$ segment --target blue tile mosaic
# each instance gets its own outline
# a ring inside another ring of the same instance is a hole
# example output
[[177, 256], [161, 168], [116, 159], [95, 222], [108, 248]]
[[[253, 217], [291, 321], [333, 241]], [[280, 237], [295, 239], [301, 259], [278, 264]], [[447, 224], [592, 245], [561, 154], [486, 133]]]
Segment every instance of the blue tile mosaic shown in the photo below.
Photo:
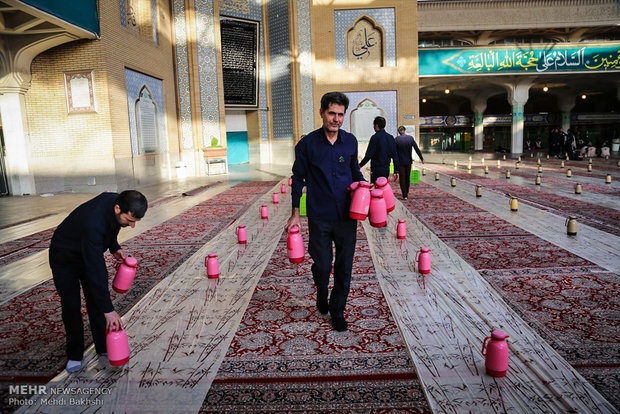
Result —
[[222, 139], [220, 129], [219, 102], [217, 71], [217, 61], [213, 4], [211, 0], [195, 0], [196, 15], [197, 39], [199, 83], [199, 88], [200, 104], [202, 120], [202, 139], [203, 147], [208, 147], [214, 145], [222, 145]]
[[125, 1], [127, 0], [119, 0], [120, 15], [121, 23], [125, 28], [127, 26], [126, 13], [126, 6]]
[[177, 69], [177, 83], [179, 98], [179, 103], [181, 130], [181, 146], [182, 150], [189, 150], [194, 147], [193, 142], [190, 88], [189, 69], [185, 12], [185, 4], [184, 0], [174, 0], [173, 5], [173, 20], [175, 40], [176, 63]]
[[[397, 91], [368, 91], [366, 92], [345, 92], [350, 101], [349, 105], [343, 124], [342, 128], [348, 131], [352, 131], [351, 124], [351, 113], [363, 100], [368, 99], [372, 100], [379, 107], [385, 111], [386, 125], [385, 131], [396, 137], [398, 128], [397, 121], [398, 117], [397, 106]], [[358, 141], [363, 142], [367, 142], [370, 137], [358, 137]]]
[[[259, 108], [265, 108], [267, 101], [265, 54], [262, 12], [262, 3], [258, 1], [248, 0], [220, 0], [220, 15], [252, 20], [260, 22], [259, 37]], [[260, 120], [261, 140], [269, 141], [268, 118], [268, 113], [265, 111], [260, 111]]]
[[293, 139], [293, 114], [291, 110], [293, 106], [292, 101], [290, 46], [288, 16], [289, 9], [287, 0], [271, 0], [268, 4], [268, 18], [271, 78], [273, 138], [274, 141], [288, 141]]
[[152, 98], [156, 105], [159, 136], [159, 147], [161, 152], [167, 152], [167, 138], [165, 124], [165, 111], [163, 87], [163, 82], [159, 79], [154, 78], [144, 74], [125, 68], [126, 86], [126, 92], [127, 96], [132, 154], [135, 156], [139, 154], [139, 151], [135, 111], [135, 106], [136, 102], [139, 98], [139, 93], [145, 85], [151, 93]]
[[370, 17], [379, 25], [383, 28], [385, 35], [385, 66], [391, 67], [396, 66], [395, 24], [395, 12], [394, 8], [380, 8], [376, 9], [363, 9], [335, 10], [334, 14], [335, 22], [336, 67], [340, 68], [346, 68], [346, 32], [355, 22], [359, 18], [365, 15]]
[[313, 64], [310, 9], [311, 7], [311, 0], [297, 0], [297, 35], [299, 55], [300, 72], [301, 114], [301, 125], [302, 133], [306, 134], [314, 130], [314, 118], [315, 114], [313, 90]]

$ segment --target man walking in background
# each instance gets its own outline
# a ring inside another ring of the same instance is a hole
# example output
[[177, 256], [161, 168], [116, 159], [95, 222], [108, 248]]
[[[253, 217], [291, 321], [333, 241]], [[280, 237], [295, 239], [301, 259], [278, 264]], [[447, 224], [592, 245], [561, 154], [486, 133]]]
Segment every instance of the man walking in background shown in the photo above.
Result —
[[409, 192], [411, 167], [413, 162], [412, 155], [412, 149], [416, 149], [415, 150], [422, 163], [424, 163], [424, 159], [420, 150], [412, 136], [405, 134], [406, 130], [405, 126], [399, 126], [398, 131], [399, 135], [396, 137], [395, 142], [398, 156], [399, 168], [400, 187], [403, 199], [407, 201]]
[[361, 169], [368, 161], [371, 161], [371, 182], [375, 184], [376, 178], [383, 177], [389, 178], [389, 172], [390, 162], [392, 159], [394, 166], [394, 171], [393, 182], [398, 178], [398, 163], [395, 144], [394, 137], [385, 131], [386, 121], [383, 117], [377, 116], [373, 122], [375, 133], [370, 139], [365, 155], [359, 165]]

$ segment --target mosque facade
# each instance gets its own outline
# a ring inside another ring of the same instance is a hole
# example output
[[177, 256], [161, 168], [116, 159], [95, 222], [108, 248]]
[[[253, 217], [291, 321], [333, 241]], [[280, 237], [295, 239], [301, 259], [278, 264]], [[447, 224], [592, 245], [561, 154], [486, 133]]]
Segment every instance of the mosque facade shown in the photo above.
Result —
[[350, 103], [343, 128], [353, 132], [364, 146], [372, 134], [372, 118], [383, 115], [392, 135], [400, 124], [416, 137], [423, 151], [496, 151], [499, 147], [512, 154], [523, 154], [525, 140], [545, 139], [550, 127], [572, 128], [594, 144], [620, 139], [620, 6], [616, 0], [530, 0], [480, 1], [346, 0], [107, 0], [67, 3], [36, 0], [3, 0], [0, 9], [1, 68], [0, 79], [0, 110], [2, 137], [0, 192], [12, 195], [112, 191], [196, 175], [226, 174], [232, 164], [292, 164], [294, 145], [301, 136], [320, 126], [320, 96], [335, 89], [347, 93]]

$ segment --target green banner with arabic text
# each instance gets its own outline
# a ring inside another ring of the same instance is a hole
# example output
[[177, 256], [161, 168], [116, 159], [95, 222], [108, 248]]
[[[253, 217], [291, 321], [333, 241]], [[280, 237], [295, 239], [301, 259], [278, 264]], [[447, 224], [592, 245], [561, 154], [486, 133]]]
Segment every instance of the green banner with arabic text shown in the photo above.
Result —
[[419, 49], [419, 76], [425, 76], [516, 73], [524, 74], [579, 72], [607, 72], [620, 71], [620, 42], [606, 44], [584, 45], [557, 44], [536, 46], [477, 47], [457, 49]]

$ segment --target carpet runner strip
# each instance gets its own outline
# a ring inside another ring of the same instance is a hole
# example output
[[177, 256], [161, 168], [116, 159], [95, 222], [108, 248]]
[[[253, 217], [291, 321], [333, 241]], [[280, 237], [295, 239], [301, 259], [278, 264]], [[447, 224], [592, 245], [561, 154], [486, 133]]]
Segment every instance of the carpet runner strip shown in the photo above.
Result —
[[[407, 343], [433, 412], [570, 412], [611, 413], [617, 410], [606, 400], [512, 310], [481, 275], [429, 230], [400, 202], [391, 214], [392, 220], [407, 219], [408, 235], [406, 240], [397, 240], [394, 225], [379, 229], [375, 229], [364, 223], [378, 276], [389, 304]], [[484, 358], [480, 352], [483, 341], [493, 329], [501, 329], [509, 334], [510, 361], [508, 374], [500, 379], [485, 374]], [[423, 246], [431, 248], [432, 268], [430, 275], [418, 275], [414, 252]]]
[[[223, 205], [230, 212], [224, 216], [217, 208], [205, 210], [202, 203], [188, 210], [187, 214], [194, 210], [202, 212], [190, 223], [194, 226], [180, 226], [191, 222], [186, 218], [169, 220], [123, 243], [122, 247], [135, 256], [139, 264], [138, 272], [130, 290], [125, 294], [118, 294], [110, 289], [116, 311], [122, 315], [132, 307], [159, 282], [167, 277], [205, 244], [237, 219], [247, 208], [255, 203], [265, 192], [273, 187], [274, 182], [240, 183], [237, 189], [230, 189], [204, 202], [216, 206]], [[13, 383], [17, 381], [47, 381], [63, 370], [66, 361], [64, 332], [61, 319], [60, 302], [51, 279], [10, 300], [0, 307], [0, 364], [1, 380], [6, 383]], [[106, 257], [110, 275], [115, 275], [115, 264], [110, 255]], [[161, 233], [161, 228], [174, 229], [168, 236]], [[89, 331], [86, 325], [86, 338], [87, 344], [92, 342]], [[84, 305], [83, 314], [87, 313]]]
[[[421, 413], [430, 411], [403, 339], [379, 286], [368, 245], [363, 229], [359, 225], [351, 288], [345, 313], [350, 328], [344, 332], [335, 332], [330, 324], [330, 317], [319, 313], [316, 307], [316, 292], [312, 278], [311, 261], [307, 255], [305, 261], [298, 265], [291, 264], [287, 258], [286, 235], [282, 235], [274, 252], [260, 279], [225, 358], [201, 408], [201, 413], [243, 412], [252, 413], [300, 411], [310, 413], [391, 412]], [[303, 240], [308, 241], [307, 222], [302, 220]]]
[[[433, 166], [433, 168], [450, 176], [494, 189], [507, 195], [518, 197], [519, 201], [550, 211], [560, 211], [577, 217], [578, 221], [615, 235], [620, 235], [620, 212], [618, 208], [605, 207], [588, 202], [541, 191], [541, 187], [534, 184], [535, 172], [529, 175], [512, 171], [513, 176], [523, 176], [531, 179], [531, 186], [522, 186], [514, 184], [509, 180], [503, 180], [492, 179], [482, 176], [474, 176], [466, 171], [454, 170], [444, 166]], [[549, 177], [543, 174], [543, 181], [545, 186], [552, 185], [558, 185], [573, 188], [575, 181], [553, 177]], [[584, 192], [596, 191], [602, 193], [606, 190], [613, 189], [602, 184], [605, 180], [599, 180], [600, 184], [583, 184]], [[615, 190], [606, 193], [611, 197], [620, 196], [620, 191]]]
[[[494, 218], [477, 207], [425, 183], [415, 185], [404, 204], [416, 218], [462, 257], [494, 287], [513, 310], [526, 320], [555, 350], [596, 386], [599, 391], [616, 406], [620, 405], [618, 398], [618, 385], [620, 347], [618, 343], [619, 329], [616, 316], [620, 310], [616, 298], [620, 289], [620, 276], [533, 235], [505, 221]], [[446, 203], [452, 207], [450, 211], [440, 210]], [[432, 210], [434, 204], [438, 209]]]
[[[227, 211], [237, 219], [232, 224], [229, 219], [224, 230], [200, 239], [196, 232], [183, 233], [191, 229], [184, 227], [176, 232], [171, 231], [171, 245], [182, 246], [195, 240], [200, 240], [192, 254], [140, 299], [123, 317], [131, 346], [131, 359], [125, 366], [111, 367], [106, 360], [97, 359], [92, 346], [85, 357], [85, 368], [70, 376], [63, 372], [47, 385], [51, 388], [74, 389], [88, 389], [92, 387], [109, 390], [107, 394], [99, 395], [101, 406], [91, 406], [87, 403], [74, 405], [71, 409], [83, 412], [96, 412], [103, 407], [106, 412], [198, 412], [238, 327], [258, 280], [279, 240], [290, 211], [290, 198], [282, 194], [280, 205], [272, 205], [270, 189], [280, 188], [256, 183], [243, 183], [220, 195], [221, 201], [210, 200], [213, 206], [225, 207], [217, 212]], [[220, 279], [208, 279], [205, 274], [204, 257], [210, 253], [218, 254]], [[66, 412], [67, 406], [43, 406], [35, 404], [31, 409], [24, 408], [23, 412]], [[234, 230], [237, 224], [246, 224], [248, 245], [238, 245]], [[195, 214], [193, 224], [198, 228], [198, 224], [209, 220], [203, 214], [210, 210], [205, 209]], [[134, 242], [146, 246], [155, 244], [158, 237], [144, 236]], [[269, 220], [261, 220], [259, 210], [261, 204], [269, 204]], [[177, 219], [176, 225], [191, 219], [186, 216]], [[250, 200], [255, 201], [243, 207], [237, 206]], [[39, 402], [44, 397], [37, 396]]]

